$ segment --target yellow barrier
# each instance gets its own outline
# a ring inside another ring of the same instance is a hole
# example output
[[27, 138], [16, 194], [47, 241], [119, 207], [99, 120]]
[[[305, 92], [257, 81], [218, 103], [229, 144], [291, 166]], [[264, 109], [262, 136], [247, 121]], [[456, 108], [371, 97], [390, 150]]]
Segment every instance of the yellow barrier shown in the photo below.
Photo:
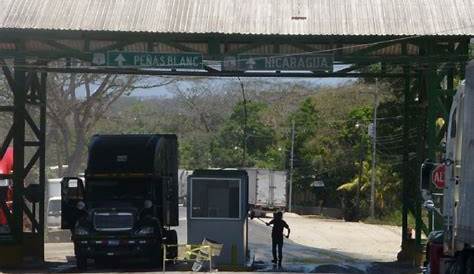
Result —
[[[212, 272], [212, 262], [213, 250], [210, 245], [193, 245], [185, 244], [169, 245], [163, 244], [163, 274], [166, 270], [166, 261], [187, 261], [185, 262], [193, 261], [199, 263], [206, 262], [204, 261], [209, 261], [209, 271]], [[167, 249], [171, 248], [176, 247], [178, 251], [176, 258], [172, 258], [168, 259], [167, 256]]]

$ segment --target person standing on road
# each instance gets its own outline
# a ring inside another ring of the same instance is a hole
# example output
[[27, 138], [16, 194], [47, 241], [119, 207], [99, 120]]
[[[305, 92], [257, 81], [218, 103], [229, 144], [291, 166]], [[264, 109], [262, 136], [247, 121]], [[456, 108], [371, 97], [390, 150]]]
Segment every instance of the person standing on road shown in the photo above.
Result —
[[[281, 212], [276, 212], [275, 211], [273, 219], [269, 222], [265, 224], [268, 226], [273, 225], [272, 232], [272, 250], [273, 258], [272, 263], [276, 264], [278, 262], [278, 266], [282, 267], [281, 266], [282, 260], [283, 236], [284, 237], [283, 231], [285, 227], [286, 228], [288, 232], [285, 238], [289, 238], [290, 233], [290, 229], [288, 225], [283, 219], [283, 213]], [[276, 250], [278, 247], [278, 261], [277, 259], [277, 254]]]

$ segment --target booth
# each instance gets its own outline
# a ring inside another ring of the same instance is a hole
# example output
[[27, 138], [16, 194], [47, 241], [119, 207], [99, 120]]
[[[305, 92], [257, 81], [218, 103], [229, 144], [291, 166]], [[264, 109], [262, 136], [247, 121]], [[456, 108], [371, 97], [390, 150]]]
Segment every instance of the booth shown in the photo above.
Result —
[[246, 171], [242, 170], [196, 170], [188, 179], [187, 232], [188, 244], [200, 244], [206, 239], [223, 245], [220, 255], [212, 260], [218, 266], [245, 266], [247, 257], [247, 224], [248, 202], [248, 177]]

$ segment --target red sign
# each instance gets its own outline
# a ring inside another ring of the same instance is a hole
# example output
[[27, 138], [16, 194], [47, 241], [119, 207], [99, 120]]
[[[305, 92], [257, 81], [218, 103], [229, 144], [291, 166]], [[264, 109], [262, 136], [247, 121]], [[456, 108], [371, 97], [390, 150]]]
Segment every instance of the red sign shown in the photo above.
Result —
[[445, 172], [446, 166], [443, 164], [441, 164], [435, 167], [432, 173], [432, 181], [435, 186], [439, 189], [443, 189], [445, 186]]

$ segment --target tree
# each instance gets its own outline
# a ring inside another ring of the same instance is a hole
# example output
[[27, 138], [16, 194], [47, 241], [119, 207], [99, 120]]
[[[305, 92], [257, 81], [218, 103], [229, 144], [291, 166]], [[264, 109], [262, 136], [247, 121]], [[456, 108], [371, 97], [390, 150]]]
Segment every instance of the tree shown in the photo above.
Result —
[[184, 168], [190, 169], [203, 168], [207, 168], [213, 166], [211, 154], [214, 150], [213, 145], [214, 140], [221, 128], [229, 118], [233, 107], [238, 100], [238, 93], [230, 87], [218, 81], [217, 82], [207, 79], [196, 78], [187, 83], [182, 85], [176, 84], [168, 90], [174, 95], [172, 100], [175, 107], [172, 112], [176, 118], [167, 119], [174, 124], [173, 132], [177, 133], [180, 140], [180, 165]]
[[[316, 168], [318, 159], [313, 156], [310, 152], [311, 148], [310, 140], [315, 136], [319, 123], [320, 116], [316, 108], [315, 103], [313, 98], [306, 98], [300, 105], [297, 111], [290, 116], [289, 125], [294, 121], [295, 125], [294, 154], [294, 172], [293, 170], [294, 185], [297, 190], [306, 191], [310, 188], [310, 183], [314, 181], [317, 172]], [[291, 151], [291, 139], [287, 144], [287, 151]]]
[[[400, 206], [401, 202], [398, 198], [398, 194], [401, 189], [401, 180], [399, 174], [393, 171], [390, 165], [381, 164], [376, 167], [375, 194], [375, 200], [376, 212], [379, 217], [381, 217], [389, 213]], [[345, 183], [338, 187], [338, 191], [349, 193], [351, 198], [352, 198], [356, 190], [358, 183], [359, 183], [361, 193], [361, 208], [366, 217], [368, 215], [371, 184], [371, 177], [372, 171], [371, 164], [364, 160], [361, 168], [359, 163], [356, 164], [357, 169], [362, 168], [362, 175], [359, 182], [359, 176], [353, 177], [350, 181]], [[352, 205], [355, 202], [351, 201]]]
[[[339, 194], [336, 190], [342, 182], [346, 182], [356, 174], [354, 162], [359, 159], [359, 147], [360, 137], [355, 135], [349, 140], [344, 137], [349, 126], [355, 131], [355, 125], [357, 120], [365, 122], [366, 118], [361, 119], [350, 112], [355, 108], [368, 105], [372, 102], [372, 98], [361, 93], [370, 88], [366, 85], [359, 84], [342, 86], [337, 88], [323, 88], [299, 105], [299, 109], [292, 113], [286, 124], [287, 129], [291, 121], [291, 117], [301, 117], [300, 121], [296, 121], [295, 163], [295, 180], [296, 191], [295, 202], [303, 204], [316, 205], [322, 202], [327, 206], [339, 207]], [[309, 186], [315, 181], [324, 181], [324, 188], [314, 188]], [[288, 134], [286, 147], [288, 152], [290, 147]], [[301, 189], [297, 189], [300, 183]]]
[[173, 79], [159, 80], [158, 83], [150, 83], [148, 78], [135, 76], [105, 75], [77, 74], [50, 74], [48, 80], [48, 94], [47, 115], [51, 124], [48, 135], [56, 139], [57, 143], [58, 164], [65, 163], [69, 166], [64, 173], [58, 175], [76, 175], [83, 162], [89, 135], [93, 133], [96, 124], [104, 115], [114, 102], [124, 95], [128, 95], [133, 91], [137, 89], [150, 88], [166, 85], [174, 81]]
[[[213, 143], [212, 150], [213, 164], [220, 167], [255, 166], [258, 160], [264, 160], [266, 152], [275, 144], [275, 134], [274, 130], [262, 121], [262, 115], [267, 107], [264, 103], [259, 102], [247, 101], [246, 106], [242, 100], [235, 105], [229, 118], [222, 127], [216, 139]], [[246, 116], [243, 109], [246, 108]]]

